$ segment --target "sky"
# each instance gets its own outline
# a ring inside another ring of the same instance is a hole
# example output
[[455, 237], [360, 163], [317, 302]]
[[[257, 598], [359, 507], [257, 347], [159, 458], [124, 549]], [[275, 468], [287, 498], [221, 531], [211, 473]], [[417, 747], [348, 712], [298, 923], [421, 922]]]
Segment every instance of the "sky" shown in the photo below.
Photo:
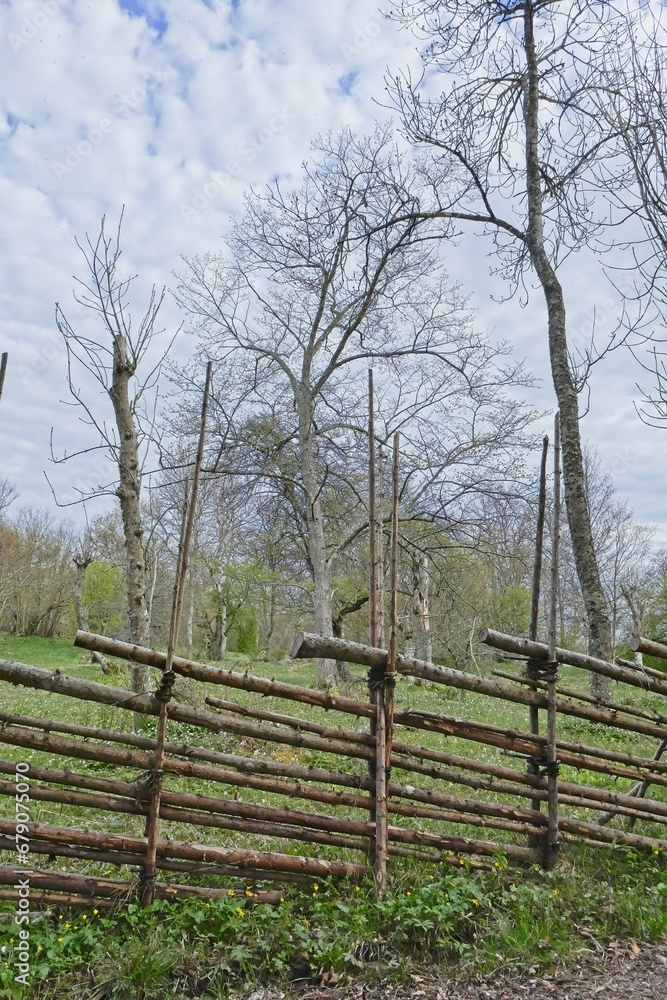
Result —
[[[362, 133], [392, 116], [383, 103], [385, 72], [418, 65], [415, 38], [383, 18], [373, 0], [0, 0], [0, 350], [9, 352], [9, 369], [0, 408], [0, 473], [17, 483], [21, 502], [55, 507], [45, 471], [61, 504], [76, 499], [72, 489], [111, 478], [97, 452], [66, 465], [51, 463], [51, 441], [57, 456], [96, 444], [95, 435], [67, 403], [66, 356], [53, 317], [57, 301], [74, 323], [86, 321], [72, 299], [73, 276], [83, 272], [75, 238], [97, 233], [102, 215], [114, 226], [125, 204], [123, 273], [137, 275], [133, 297], [140, 308], [152, 286], [172, 286], [183, 255], [219, 251], [231, 218], [241, 210], [244, 190], [279, 179], [284, 186], [296, 182], [315, 136], [345, 126]], [[593, 373], [589, 411], [582, 421], [582, 436], [598, 449], [601, 461], [640, 519], [657, 522], [656, 543], [667, 545], [667, 512], [661, 499], [667, 479], [667, 430], [646, 428], [634, 409], [650, 380], [625, 349], [605, 359]], [[479, 326], [496, 338], [510, 340], [541, 384], [525, 397], [544, 414], [535, 432], [550, 432], [554, 408], [546, 344], [544, 307], [536, 290], [525, 308], [517, 300], [501, 303], [503, 282], [490, 276], [489, 244], [473, 233], [446, 257], [449, 274], [469, 292]], [[564, 268], [570, 336], [575, 344], [585, 344], [594, 318], [601, 333], [614, 324], [615, 303], [595, 261], [577, 258]], [[167, 337], [174, 333], [184, 319], [168, 295], [162, 314]], [[182, 330], [173, 347], [178, 363], [187, 361], [195, 339]], [[82, 515], [75, 506], [65, 511], [75, 519]]]

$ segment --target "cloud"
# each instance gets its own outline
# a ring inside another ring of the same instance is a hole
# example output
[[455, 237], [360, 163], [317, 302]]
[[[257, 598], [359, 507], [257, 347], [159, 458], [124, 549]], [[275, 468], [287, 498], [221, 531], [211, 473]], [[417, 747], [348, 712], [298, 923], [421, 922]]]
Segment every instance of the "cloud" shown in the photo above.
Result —
[[[4, 471], [18, 482], [24, 501], [45, 502], [43, 470], [49, 467], [49, 432], [55, 424], [58, 440], [71, 451], [93, 441], [75, 411], [59, 403], [66, 396], [65, 361], [53, 321], [53, 302], [72, 303], [73, 274], [81, 274], [81, 261], [73, 237], [96, 233], [102, 214], [115, 221], [125, 203], [124, 258], [129, 272], [138, 273], [137, 302], [144, 302], [151, 285], [169, 283], [182, 255], [218, 249], [230, 218], [241, 209], [243, 191], [279, 175], [287, 183], [297, 176], [315, 135], [346, 125], [363, 132], [390, 115], [382, 106], [385, 69], [416, 65], [414, 37], [379, 16], [376, 0], [238, 0], [119, 0], [13, 0], [0, 5], [0, 250], [3, 257], [0, 348], [10, 350], [10, 366], [0, 412], [0, 448]], [[634, 373], [627, 359], [615, 354], [594, 376], [590, 413], [581, 425], [609, 467], [619, 454], [638, 456], [616, 477], [642, 517], [656, 513], [657, 483], [651, 488], [642, 471], [647, 465], [655, 476], [664, 465], [667, 437], [642, 429], [633, 413]], [[536, 292], [525, 311], [514, 302], [499, 306], [488, 298], [505, 290], [489, 275], [488, 243], [471, 236], [451, 258], [450, 271], [470, 290], [482, 325], [514, 342], [544, 383], [533, 399], [540, 409], [552, 407], [543, 307]], [[582, 331], [598, 296], [596, 264], [573, 265], [570, 311]], [[165, 305], [165, 326], [174, 331], [182, 318], [170, 298]], [[62, 466], [52, 470], [60, 492], [67, 495], [70, 472]], [[177, 358], [186, 360], [193, 343], [183, 334], [176, 346]]]

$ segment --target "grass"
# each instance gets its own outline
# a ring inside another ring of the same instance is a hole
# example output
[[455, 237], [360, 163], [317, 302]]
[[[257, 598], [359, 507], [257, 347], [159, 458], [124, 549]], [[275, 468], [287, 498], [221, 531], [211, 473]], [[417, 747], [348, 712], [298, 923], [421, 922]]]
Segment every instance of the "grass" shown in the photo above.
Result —
[[[412, 962], [486, 974], [507, 967], [549, 967], [581, 959], [614, 938], [657, 939], [667, 933], [667, 879], [664, 855], [639, 855], [630, 850], [564, 845], [557, 872], [508, 868], [500, 852], [491, 871], [452, 868], [450, 864], [392, 858], [388, 899], [378, 907], [373, 886], [323, 885], [315, 891], [289, 887], [280, 906], [238, 906], [238, 900], [169, 904], [167, 919], [163, 902], [144, 912], [132, 905], [115, 914], [56, 915], [36, 921], [31, 927], [32, 992], [12, 994], [11, 966], [4, 966], [18, 928], [9, 922], [14, 904], [0, 904], [0, 948], [1, 995], [53, 998], [74, 994], [81, 997], [225, 996], [231, 983], [317, 977], [331, 969], [334, 975], [405, 975]], [[525, 730], [525, 707], [442, 687], [423, 686], [399, 677], [396, 693], [396, 710], [413, 707]], [[7, 711], [124, 731], [132, 729], [131, 712], [0, 683], [0, 709]], [[226, 751], [365, 774], [367, 763], [321, 751], [303, 750], [170, 723], [169, 738]], [[119, 662], [108, 677], [67, 639], [49, 640], [0, 636], [0, 656], [127, 688], [128, 666]], [[178, 679], [176, 698], [200, 706], [206, 694], [351, 729], [365, 730], [367, 721], [295, 703]], [[162, 821], [164, 836], [358, 861], [359, 853], [209, 828], [197, 828]], [[143, 818], [32, 800], [31, 820], [142, 836]], [[560, 738], [652, 756], [655, 741], [571, 718], [559, 718]], [[430, 733], [398, 729], [396, 738], [522, 768], [523, 762], [488, 747]], [[301, 685], [315, 684], [313, 663], [250, 663], [246, 657], [230, 657], [229, 666]], [[488, 829], [392, 817], [394, 823], [498, 841], [525, 843], [525, 838]], [[466, 796], [504, 801], [502, 795], [465, 788], [394, 769], [394, 779]], [[4, 760], [64, 766], [63, 757], [3, 745]], [[632, 782], [563, 767], [563, 778], [625, 791]], [[222, 784], [168, 776], [167, 788], [218, 796], [226, 792]], [[137, 870], [61, 861], [62, 869], [132, 879]], [[77, 760], [75, 770], [131, 780], [137, 771]], [[659, 708], [658, 698], [619, 685], [616, 697], [622, 702]], [[242, 800], [284, 806], [284, 798], [246, 789]], [[562, 669], [564, 687], [584, 689], [586, 676], [573, 668]], [[290, 808], [332, 813], [325, 805], [289, 800]], [[638, 822], [635, 832], [661, 836], [661, 828]], [[0, 814], [11, 815], [12, 798], [0, 796]], [[570, 807], [563, 811], [590, 820], [594, 814]], [[360, 667], [360, 682], [352, 696], [366, 697]], [[155, 719], [145, 720], [145, 733], [154, 733]], [[36, 866], [47, 867], [51, 863], [37, 855]], [[664, 788], [654, 788], [651, 794], [664, 799]], [[7, 852], [0, 857], [5, 864], [15, 861]], [[239, 884], [219, 877], [218, 886]], [[106, 992], [94, 993], [102, 981]], [[344, 813], [362, 819], [363, 812]]]

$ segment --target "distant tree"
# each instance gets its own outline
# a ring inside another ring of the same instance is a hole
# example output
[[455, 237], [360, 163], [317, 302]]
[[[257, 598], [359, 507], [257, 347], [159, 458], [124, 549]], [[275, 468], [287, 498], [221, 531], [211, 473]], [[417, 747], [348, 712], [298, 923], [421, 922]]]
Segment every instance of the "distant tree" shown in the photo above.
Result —
[[[495, 269], [507, 278], [511, 291], [528, 293], [534, 275], [544, 296], [551, 374], [561, 418], [566, 509], [578, 580], [584, 598], [590, 653], [608, 659], [612, 654], [611, 621], [588, 507], [580, 433], [578, 393], [586, 385], [592, 365], [609, 349], [624, 341], [623, 322], [600, 351], [586, 350], [577, 364], [567, 336], [566, 293], [558, 273], [561, 263], [572, 254], [591, 245], [604, 250], [603, 230], [621, 220], [610, 208], [634, 178], [626, 131], [600, 109], [619, 101], [636, 109], [630, 54], [659, 31], [659, 5], [623, 0], [604, 4], [590, 0], [528, 0], [508, 3], [498, 0], [388, 0], [391, 14], [401, 25], [410, 27], [422, 42], [423, 76], [416, 80], [405, 74], [389, 80], [390, 98], [399, 111], [406, 136], [412, 144], [430, 148], [433, 155], [422, 162], [429, 193], [419, 207], [429, 224], [436, 216], [445, 222], [447, 235], [463, 224], [491, 237]], [[593, 695], [610, 695], [610, 684], [598, 675], [590, 674]], [[442, 71], [442, 92], [434, 97], [435, 75]], [[612, 239], [617, 246], [620, 238], [615, 228]]]
[[[506, 360], [507, 348], [495, 346], [473, 329], [462, 298], [443, 273], [432, 232], [413, 218], [419, 207], [414, 174], [397, 152], [387, 129], [361, 140], [348, 131], [320, 142], [301, 186], [288, 192], [276, 183], [264, 195], [248, 194], [245, 214], [233, 227], [226, 253], [189, 260], [177, 294], [200, 334], [202, 353], [215, 360], [219, 425], [217, 470], [270, 483], [278, 500], [291, 515], [294, 538], [301, 547], [312, 581], [312, 609], [316, 630], [331, 635], [333, 618], [332, 579], [336, 564], [368, 527], [366, 485], [366, 369], [372, 363], [386, 381], [384, 436], [399, 428], [412, 438], [408, 493], [414, 510], [428, 503], [442, 508], [454, 500], [443, 484], [442, 468], [451, 468], [453, 496], [466, 494], [472, 481], [488, 477], [490, 451], [502, 465], [510, 440], [517, 441], [529, 418], [504, 390], [527, 380], [520, 364]], [[318, 663], [318, 680], [324, 684], [337, 681], [334, 663]]]
[[[133, 278], [120, 274], [122, 212], [115, 236], [107, 236], [104, 217], [94, 243], [88, 236], [83, 244], [77, 240], [86, 268], [86, 279], [76, 279], [79, 290], [74, 293], [75, 300], [96, 318], [96, 327], [89, 331], [83, 319], [76, 327], [72, 325], [60, 305], [56, 303], [56, 322], [67, 351], [69, 392], [82, 414], [81, 420], [97, 434], [98, 443], [80, 451], [53, 458], [54, 462], [66, 462], [78, 456], [100, 453], [112, 462], [118, 473], [117, 483], [79, 488], [79, 503], [94, 496], [113, 495], [119, 500], [126, 557], [126, 589], [130, 637], [134, 643], [145, 645], [148, 638], [148, 620], [146, 600], [146, 567], [141, 499], [143, 461], [154, 432], [158, 377], [171, 342], [155, 356], [157, 342], [163, 332], [156, 327], [165, 292], [152, 289], [147, 307], [138, 325], [133, 328], [128, 297]], [[143, 693], [149, 689], [150, 668], [132, 663], [132, 690]], [[81, 389], [79, 379], [91, 384]]]

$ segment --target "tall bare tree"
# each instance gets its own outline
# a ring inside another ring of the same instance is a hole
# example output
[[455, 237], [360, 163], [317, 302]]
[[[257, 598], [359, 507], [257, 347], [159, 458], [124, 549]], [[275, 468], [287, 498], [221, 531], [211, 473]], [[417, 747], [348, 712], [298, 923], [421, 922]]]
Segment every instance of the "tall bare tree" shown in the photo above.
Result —
[[[422, 454], [409, 484], [417, 497], [427, 496], [426, 452], [432, 457], [431, 478], [456, 457], [472, 467], [471, 442], [488, 442], [502, 428], [509, 438], [525, 425], [526, 416], [503, 392], [526, 378], [520, 365], [505, 360], [506, 349], [496, 348], [472, 329], [462, 296], [448, 283], [439, 263], [437, 233], [415, 217], [418, 207], [414, 174], [397, 152], [390, 132], [384, 128], [360, 140], [348, 131], [320, 142], [300, 188], [286, 192], [276, 183], [263, 195], [249, 194], [244, 217], [233, 227], [227, 254], [190, 260], [178, 296], [200, 331], [202, 351], [214, 360], [220, 382], [217, 400], [226, 409], [219, 419], [227, 440], [218, 467], [223, 471], [241, 471], [278, 484], [284, 501], [291, 506], [312, 576], [314, 627], [325, 635], [332, 632], [332, 566], [367, 528], [364, 456], [366, 369], [371, 361], [393, 386], [386, 394], [392, 432], [411, 422], [422, 412], [448, 409], [453, 419], [449, 442], [426, 420], [414, 449]], [[319, 663], [319, 681], [327, 683], [337, 680], [333, 663]], [[459, 442], [457, 435], [467, 418], [467, 439]], [[456, 403], [466, 416], [455, 420]], [[236, 453], [228, 446], [235, 437]]]
[[[623, 340], [622, 331], [598, 353], [587, 352], [578, 366], [567, 343], [566, 296], [558, 271], [565, 257], [591, 244], [610, 221], [609, 197], [632, 177], [624, 141], [616, 124], [598, 112], [607, 95], [621, 91], [628, 79], [621, 59], [645, 30], [644, 15], [651, 4], [621, 0], [604, 4], [590, 0], [481, 0], [390, 0], [391, 17], [412, 28], [423, 41], [424, 74], [418, 81], [405, 74], [389, 81], [390, 92], [410, 142], [431, 148], [434, 154], [423, 161], [431, 197], [421, 205], [425, 218], [441, 217], [451, 227], [466, 224], [492, 237], [495, 260], [515, 291], [521, 287], [527, 293], [532, 274], [536, 276], [545, 301], [551, 374], [561, 416], [566, 506], [578, 577], [586, 607], [590, 653], [607, 658], [612, 655], [609, 611], [600, 575], [586, 493], [580, 433], [578, 396], [596, 359]], [[609, 694], [605, 679], [591, 674], [591, 689], [597, 695]], [[442, 71], [443, 91], [434, 97], [434, 71]]]
[[[156, 327], [165, 292], [152, 289], [148, 304], [138, 325], [133, 328], [128, 295], [134, 277], [121, 274], [121, 214], [115, 235], [108, 235], [103, 217], [98, 238], [77, 243], [85, 261], [86, 278], [76, 278], [75, 301], [97, 319], [94, 328], [90, 333], [83, 319], [74, 327], [60, 305], [56, 303], [56, 322], [67, 351], [69, 393], [83, 414], [82, 420], [96, 431], [98, 444], [52, 459], [57, 462], [67, 461], [77, 456], [103, 453], [115, 465], [118, 475], [117, 483], [79, 490], [79, 502], [104, 494], [117, 497], [121, 511], [126, 557], [127, 604], [130, 634], [133, 642], [144, 645], [149, 637], [146, 601], [146, 565], [141, 500], [142, 469], [147, 449], [152, 439], [157, 401], [157, 382], [162, 364], [171, 344], [156, 353], [156, 342], [163, 332]], [[145, 665], [132, 664], [132, 690], [139, 692], [148, 691], [150, 671]], [[99, 387], [111, 407], [111, 421], [106, 407], [99, 397]], [[88, 384], [81, 389], [79, 379]]]

